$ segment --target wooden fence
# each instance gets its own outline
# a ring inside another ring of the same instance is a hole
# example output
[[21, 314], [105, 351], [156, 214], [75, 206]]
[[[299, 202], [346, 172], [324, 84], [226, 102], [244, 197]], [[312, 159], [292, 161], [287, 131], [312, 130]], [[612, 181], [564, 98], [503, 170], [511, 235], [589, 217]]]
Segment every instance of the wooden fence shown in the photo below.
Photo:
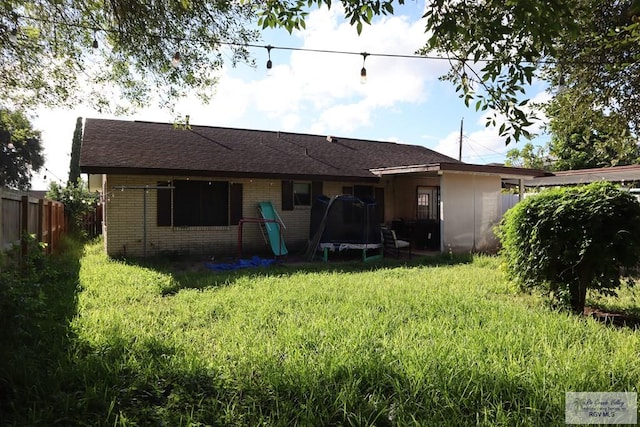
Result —
[[86, 234], [90, 237], [94, 237], [98, 236], [102, 234], [102, 205], [98, 204], [95, 209], [90, 212], [85, 214], [82, 220], [82, 227]]
[[0, 250], [5, 250], [16, 244], [22, 244], [22, 253], [26, 256], [27, 242], [22, 239], [23, 235], [31, 234], [35, 235], [38, 241], [46, 243], [46, 253], [52, 253], [58, 249], [61, 237], [65, 230], [65, 211], [62, 203], [32, 196], [28, 193], [8, 189], [0, 188]]

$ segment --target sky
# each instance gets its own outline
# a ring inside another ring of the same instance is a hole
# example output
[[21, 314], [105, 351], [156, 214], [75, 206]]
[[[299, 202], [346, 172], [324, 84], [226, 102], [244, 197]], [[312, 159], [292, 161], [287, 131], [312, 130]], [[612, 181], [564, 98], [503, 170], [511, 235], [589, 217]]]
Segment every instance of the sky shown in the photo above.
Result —
[[[485, 119], [489, 112], [477, 113], [473, 107], [467, 109], [451, 82], [438, 80], [448, 70], [449, 62], [441, 60], [370, 56], [366, 58], [367, 80], [363, 85], [360, 78], [363, 59], [359, 52], [413, 56], [427, 41], [422, 18], [424, 2], [415, 1], [398, 7], [394, 16], [378, 18], [358, 36], [356, 29], [344, 21], [340, 7], [323, 8], [312, 11], [307, 20], [306, 30], [290, 34], [284, 30], [264, 30], [259, 44], [295, 48], [344, 51], [357, 53], [352, 55], [272, 49], [273, 69], [266, 70], [267, 50], [263, 48], [250, 49], [257, 66], [226, 64], [220, 72], [215, 98], [205, 106], [193, 97], [179, 102], [177, 111], [189, 116], [191, 125], [217, 126], [338, 136], [421, 145], [458, 159], [461, 122], [463, 126], [462, 160], [469, 163], [482, 164], [503, 162], [508, 149], [521, 147], [523, 142], [506, 146], [496, 127], [485, 127]], [[52, 180], [67, 183], [71, 145], [77, 117], [173, 122], [175, 114], [152, 107], [141, 110], [132, 115], [118, 117], [101, 114], [86, 107], [71, 109], [40, 109], [32, 122], [35, 128], [41, 131], [46, 160], [45, 167], [32, 180], [32, 190], [46, 189]], [[526, 94], [537, 101], [549, 99], [544, 86], [535, 82]], [[543, 135], [533, 141], [541, 145], [547, 138]]]

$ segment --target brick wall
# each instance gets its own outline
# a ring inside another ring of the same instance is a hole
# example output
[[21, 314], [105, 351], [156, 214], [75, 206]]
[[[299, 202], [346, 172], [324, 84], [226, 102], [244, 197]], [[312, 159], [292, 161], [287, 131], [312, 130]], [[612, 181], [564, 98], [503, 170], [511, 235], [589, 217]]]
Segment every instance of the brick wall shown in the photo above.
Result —
[[[104, 231], [106, 251], [111, 256], [142, 256], [144, 252], [144, 230], [143, 207], [144, 189], [113, 189], [119, 186], [155, 186], [161, 181], [190, 179], [195, 180], [203, 178], [180, 176], [139, 176], [109, 175], [104, 182], [105, 216]], [[192, 227], [160, 227], [156, 226], [157, 210], [157, 190], [146, 190], [146, 254], [151, 255], [166, 252], [190, 253], [211, 256], [236, 256], [238, 249], [238, 226]], [[309, 231], [310, 207], [297, 207], [292, 211], [281, 211], [281, 180], [255, 179], [215, 178], [216, 181], [226, 181], [243, 184], [243, 217], [259, 218], [258, 207], [260, 201], [271, 201], [286, 227], [283, 233], [285, 244], [291, 253], [302, 252], [306, 249]], [[243, 254], [261, 254], [272, 256], [270, 248], [263, 238], [260, 225], [244, 223], [243, 228]], [[341, 193], [343, 185], [351, 185], [355, 183], [325, 182], [323, 186], [323, 193], [329, 197]]]

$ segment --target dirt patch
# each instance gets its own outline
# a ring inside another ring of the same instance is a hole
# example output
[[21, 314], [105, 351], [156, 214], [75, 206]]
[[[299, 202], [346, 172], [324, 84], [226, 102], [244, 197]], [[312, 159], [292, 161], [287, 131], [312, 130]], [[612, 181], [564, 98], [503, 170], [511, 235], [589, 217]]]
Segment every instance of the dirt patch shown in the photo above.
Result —
[[606, 311], [596, 308], [590, 307], [586, 307], [584, 311], [584, 315], [595, 319], [602, 323], [617, 327], [628, 327], [632, 329], [636, 329], [640, 328], [640, 317], [638, 316], [622, 312]]

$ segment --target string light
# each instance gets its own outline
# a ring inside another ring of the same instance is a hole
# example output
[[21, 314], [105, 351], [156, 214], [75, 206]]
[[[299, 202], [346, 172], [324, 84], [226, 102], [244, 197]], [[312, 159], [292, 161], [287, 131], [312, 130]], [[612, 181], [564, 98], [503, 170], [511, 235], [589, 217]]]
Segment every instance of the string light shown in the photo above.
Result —
[[[323, 49], [316, 49], [297, 47], [262, 45], [237, 42], [217, 41], [218, 45], [234, 47], [249, 48], [267, 48], [268, 58], [266, 65], [267, 70], [271, 70], [273, 66], [270, 54], [272, 49], [318, 53], [350, 55], [361, 55], [363, 58], [363, 64], [360, 73], [360, 82], [364, 85], [367, 81], [367, 71], [365, 66], [366, 58], [370, 56], [393, 58], [398, 58], [432, 60], [445, 60], [451, 62], [451, 60], [480, 62], [489, 62], [493, 59], [479, 58], [467, 58], [444, 56], [438, 56], [410, 54], [373, 53]], [[95, 27], [91, 27], [82, 24], [60, 21], [53, 19], [42, 18], [23, 15], [15, 15], [15, 20], [21, 19], [44, 22], [44, 23], [53, 24], [94, 31], [94, 38], [92, 44], [93, 49], [97, 49], [99, 45], [97, 38], [97, 32], [102, 31], [109, 33], [119, 34], [119, 30], [111, 28]], [[149, 37], [154, 37], [179, 42], [183, 41], [201, 44], [207, 42], [207, 40], [196, 38], [163, 37], [155, 34], [143, 34]], [[175, 68], [179, 67], [181, 63], [181, 55], [180, 51], [176, 51], [171, 60], [171, 66]], [[17, 43], [18, 26], [15, 24], [8, 38], [11, 43]], [[542, 59], [537, 61], [522, 61], [523, 64], [529, 63], [534, 64], [552, 64], [556, 63], [555, 61]], [[468, 77], [463, 69], [463, 84], [468, 84]]]
[[468, 76], [466, 72], [466, 63], [463, 59], [463, 61], [461, 61], [462, 73], [461, 78], [462, 84], [464, 88], [468, 87]]
[[17, 43], [17, 35], [18, 31], [17, 26], [14, 26], [14, 27], [11, 31], [8, 38], [10, 42], [14, 44]]
[[[219, 45], [249, 48], [266, 48], [269, 50], [274, 49], [320, 53], [355, 55], [363, 55], [363, 53], [359, 52], [323, 49], [299, 48], [283, 46], [260, 45], [249, 43], [245, 43], [221, 41], [215, 41]], [[367, 56], [416, 59], [437, 60], [451, 61], [452, 59], [460, 61], [485, 62], [489, 62], [493, 60], [488, 58], [468, 58], [454, 57], [410, 54], [366, 53]], [[108, 33], [119, 34], [120, 31], [116, 29], [100, 27], [97, 28], [86, 25], [53, 19], [43, 18], [19, 14], [15, 14], [15, 20], [20, 19], [43, 22], [44, 23], [104, 32]], [[155, 34], [146, 34], [135, 33], [131, 35], [143, 35], [149, 37], [154, 37], [161, 39], [202, 43], [207, 42], [207, 40], [196, 38], [163, 37]], [[521, 61], [522, 64], [556, 64], [555, 60], [546, 60], [542, 59], [537, 61]], [[175, 53], [174, 58], [180, 58], [179, 52]], [[17, 34], [17, 25], [12, 33]]]
[[270, 55], [271, 49], [274, 48], [270, 45], [267, 45], [266, 47], [268, 54], [268, 60], [266, 64], [266, 68], [269, 70], [271, 70], [273, 65], [272, 62]]
[[181, 55], [179, 51], [176, 51], [171, 61], [171, 65], [175, 68], [179, 66], [181, 61]]
[[365, 67], [365, 63], [366, 59], [369, 54], [366, 52], [362, 52], [361, 54], [363, 57], [363, 65], [361, 69], [360, 76], [360, 82], [361, 84], [365, 84], [367, 81], [367, 71]]
[[46, 167], [43, 166], [45, 172], [44, 172], [43, 176], [43, 180], [47, 180], [47, 173], [52, 176], [58, 181], [62, 184], [64, 181], [53, 173], [51, 170]]
[[562, 69], [560, 69], [560, 75], [558, 83], [557, 92], [559, 93], [563, 92], [566, 88], [566, 83], [564, 75], [562, 72]]

